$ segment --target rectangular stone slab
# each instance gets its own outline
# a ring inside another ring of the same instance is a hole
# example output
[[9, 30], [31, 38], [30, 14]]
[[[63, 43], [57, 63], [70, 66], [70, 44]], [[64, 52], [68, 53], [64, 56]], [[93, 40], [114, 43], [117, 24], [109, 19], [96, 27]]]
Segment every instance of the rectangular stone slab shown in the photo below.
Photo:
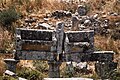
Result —
[[91, 40], [92, 38], [93, 40], [94, 35], [94, 31], [92, 30], [84, 30], [82, 31], [69, 31], [65, 32], [66, 36], [68, 36], [69, 42], [90, 42]]
[[65, 54], [65, 57], [66, 61], [80, 62], [94, 61], [98, 61], [103, 62], [107, 61], [108, 63], [108, 61], [111, 62], [112, 61], [114, 56], [112, 55], [114, 55], [113, 51], [97, 51], [91, 54], [83, 53], [80, 54], [78, 53]]
[[51, 52], [47, 52], [33, 51], [17, 51], [18, 54], [15, 55], [18, 56], [19, 59], [22, 60], [50, 60], [51, 56]]
[[51, 42], [53, 41], [45, 41], [31, 40], [22, 40], [22, 45], [21, 43], [22, 47], [22, 50], [26, 50], [37, 51], [43, 51], [50, 52], [51, 51], [51, 47], [53, 43]]
[[64, 62], [68, 61], [66, 62], [70, 61], [77, 62], [79, 63], [80, 62], [86, 62], [91, 60], [89, 60], [90, 58], [90, 54], [86, 53], [74, 53], [70, 54], [65, 54], [65, 60], [62, 62], [66, 61]]
[[89, 59], [91, 61], [99, 61], [103, 62], [108, 61], [112, 61], [114, 56], [114, 52], [112, 51], [96, 51], [92, 54], [91, 55]]
[[53, 30], [43, 30], [33, 29], [29, 29], [17, 28], [16, 31], [17, 34], [21, 36], [21, 39], [28, 40], [41, 40], [48, 41], [52, 41], [52, 36]]

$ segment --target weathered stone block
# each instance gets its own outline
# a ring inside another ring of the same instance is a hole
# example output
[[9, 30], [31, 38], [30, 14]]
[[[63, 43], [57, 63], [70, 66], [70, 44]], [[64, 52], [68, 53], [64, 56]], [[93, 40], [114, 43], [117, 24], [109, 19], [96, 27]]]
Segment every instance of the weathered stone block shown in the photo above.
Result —
[[114, 56], [114, 52], [112, 51], [96, 51], [92, 54], [91, 55], [89, 60], [91, 61], [95, 61], [106, 62], [111, 62], [112, 61]]
[[16, 53], [16, 54], [19, 58], [21, 60], [50, 60], [51, 56], [52, 56], [51, 53], [52, 52], [47, 52], [33, 51], [19, 51], [19, 54]]
[[[53, 53], [57, 52], [57, 43], [56, 45], [57, 41], [55, 31], [51, 30], [45, 30], [29, 29], [24, 29], [20, 28], [16, 30], [16, 50], [15, 57], [18, 59], [29, 60], [33, 60], [31, 59], [36, 60], [34, 59], [43, 60], [49, 60], [52, 55], [51, 53]], [[19, 34], [19, 38], [18, 36]]]
[[10, 59], [4, 59], [5, 64], [6, 62], [7, 68], [7, 69], [13, 72], [17, 71], [16, 70], [16, 66], [19, 61], [20, 60]]
[[65, 60], [68, 61], [80, 62], [84, 62], [91, 61], [92, 62], [93, 61], [106, 62], [112, 62], [113, 61], [114, 53], [113, 51], [96, 51], [90, 54], [86, 53], [78, 53], [80, 52], [76, 53], [73, 53], [65, 54]]
[[30, 29], [26, 30], [28, 29], [20, 29], [21, 33], [20, 36], [21, 34], [21, 39], [30, 40], [41, 40], [48, 41], [52, 41], [52, 35], [53, 31], [51, 30], [44, 30]]
[[[70, 62], [68, 61], [78, 62], [82, 62], [87, 61], [87, 57], [86, 59], [85, 57], [85, 53], [72, 53], [68, 54], [65, 54], [65, 61]], [[84, 56], [84, 59], [81, 58], [83, 58]]]
[[95, 70], [98, 76], [102, 79], [107, 79], [112, 75], [110, 75], [113, 71], [113, 70], [117, 68], [117, 63], [113, 62], [99, 62], [95, 64]]
[[73, 53], [71, 52], [76, 53], [74, 52], [79, 53], [92, 53], [94, 50], [94, 31], [92, 30], [88, 30], [90, 31], [71, 31], [65, 32], [66, 39], [65, 40], [64, 47], [65, 45], [65, 53]]

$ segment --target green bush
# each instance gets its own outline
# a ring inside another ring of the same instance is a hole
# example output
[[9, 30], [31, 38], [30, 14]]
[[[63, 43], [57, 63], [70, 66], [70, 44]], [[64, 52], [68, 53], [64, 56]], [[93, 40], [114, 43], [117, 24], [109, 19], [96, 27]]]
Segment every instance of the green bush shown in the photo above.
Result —
[[17, 79], [6, 75], [2, 77], [0, 77], [0, 80], [17, 80]]
[[26, 68], [22, 68], [22, 70], [18, 71], [17, 72], [19, 77], [22, 77], [29, 80], [42, 80], [45, 76], [40, 72], [39, 71]]
[[5, 28], [9, 30], [11, 30], [11, 27], [12, 23], [19, 19], [19, 15], [14, 8], [10, 8], [5, 10], [4, 9], [1, 13], [0, 11], [0, 24]]
[[33, 64], [36, 68], [37, 70], [43, 73], [47, 73], [48, 71], [48, 65], [46, 61], [35, 60], [34, 59]]

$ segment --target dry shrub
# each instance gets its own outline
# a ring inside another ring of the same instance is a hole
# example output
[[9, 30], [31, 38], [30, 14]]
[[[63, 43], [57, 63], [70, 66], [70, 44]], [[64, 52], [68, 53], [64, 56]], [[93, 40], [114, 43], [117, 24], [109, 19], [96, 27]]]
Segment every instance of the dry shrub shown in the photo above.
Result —
[[3, 30], [0, 26], [0, 49], [2, 49], [3, 41]]
[[[52, 12], [50, 11], [57, 10], [69, 10], [67, 9], [71, 10], [71, 9], [75, 10], [77, 7], [78, 3], [69, 3], [61, 2], [57, 0], [8, 0], [5, 2], [1, 2], [5, 5], [4, 6], [8, 7], [11, 6], [15, 6], [17, 11], [22, 12], [20, 13], [24, 13], [22, 14], [26, 16], [27, 15], [28, 15], [29, 12], [32, 13], [30, 12], [34, 13], [32, 12], [37, 13], [39, 11], [41, 11], [43, 14], [43, 10], [45, 14], [46, 11]], [[4, 4], [5, 3], [7, 4]]]
[[90, 12], [98, 11], [102, 10], [102, 5], [103, 7], [102, 2], [104, 0], [89, 0], [88, 3], [90, 5], [90, 9], [91, 11]]
[[14, 49], [13, 44], [11, 39], [12, 35], [11, 33], [10, 33], [6, 30], [5, 30], [0, 27], [0, 50], [3, 50], [10, 51]]
[[118, 0], [109, 0], [108, 2], [107, 0], [105, 7], [104, 6], [104, 11], [109, 12], [113, 12], [111, 11], [115, 12], [114, 11], [118, 13], [120, 13], [120, 1]]
[[43, 3], [42, 8], [48, 10], [52, 11], [55, 10], [73, 10], [77, 9], [77, 5], [79, 4], [75, 3], [70, 3], [60, 2], [57, 0], [45, 0]]
[[9, 51], [11, 51], [15, 48], [14, 47], [11, 37], [12, 39], [12, 34], [7, 31], [4, 31], [3, 44], [2, 46], [4, 50]]
[[113, 10], [120, 14], [120, 1], [118, 0], [116, 0], [116, 2], [114, 4]]

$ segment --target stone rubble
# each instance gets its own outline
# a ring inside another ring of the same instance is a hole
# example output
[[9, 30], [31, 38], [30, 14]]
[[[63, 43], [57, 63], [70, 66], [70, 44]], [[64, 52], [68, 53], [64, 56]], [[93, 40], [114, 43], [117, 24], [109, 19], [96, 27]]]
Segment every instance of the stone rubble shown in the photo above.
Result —
[[[119, 14], [112, 12], [108, 12], [106, 15], [104, 12], [98, 13], [96, 13], [92, 15], [87, 15], [87, 11], [88, 12], [85, 6], [83, 5], [78, 5], [78, 7], [75, 13], [69, 12], [71, 11], [57, 10], [51, 13], [47, 13], [46, 16], [45, 15], [43, 19], [38, 19], [34, 17], [30, 16], [30, 17], [25, 19], [23, 24], [22, 25], [23, 27], [37, 29], [47, 29], [54, 30], [55, 28], [56, 23], [59, 21], [63, 21], [65, 24], [65, 31], [68, 31], [73, 30], [71, 31], [78, 30], [94, 30], [95, 32], [95, 34], [99, 34], [105, 36], [113, 34], [115, 34], [116, 30], [117, 30], [117, 35], [120, 36], [120, 32], [118, 30], [120, 30], [119, 28], [120, 26], [120, 14]], [[118, 28], [114, 30], [113, 29], [112, 27]], [[112, 37], [113, 39], [115, 38], [113, 37]]]

